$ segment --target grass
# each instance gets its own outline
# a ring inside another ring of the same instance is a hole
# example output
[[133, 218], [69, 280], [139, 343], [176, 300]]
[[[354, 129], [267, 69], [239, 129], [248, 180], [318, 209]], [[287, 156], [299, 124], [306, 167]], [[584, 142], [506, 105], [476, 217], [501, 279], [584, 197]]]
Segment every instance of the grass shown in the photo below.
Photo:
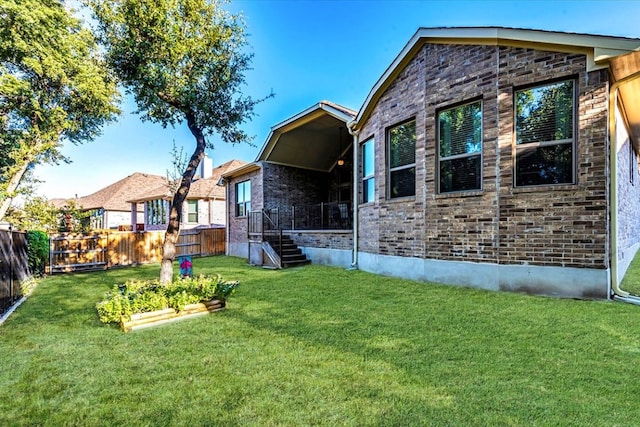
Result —
[[0, 426], [79, 426], [297, 426], [306, 425], [387, 426], [432, 425], [448, 426], [533, 425], [622, 426], [640, 425], [640, 307], [621, 303], [546, 298], [420, 283], [314, 265], [279, 271], [248, 267], [241, 258], [213, 257], [193, 260], [195, 273], [216, 272], [242, 283], [223, 312], [128, 334], [99, 322], [94, 305], [112, 285], [130, 278], [154, 278], [158, 273], [158, 265], [102, 272], [55, 276], [45, 280], [0, 329]]
[[632, 295], [640, 296], [640, 252], [638, 255], [634, 257], [625, 275], [621, 284], [621, 289], [628, 292]]

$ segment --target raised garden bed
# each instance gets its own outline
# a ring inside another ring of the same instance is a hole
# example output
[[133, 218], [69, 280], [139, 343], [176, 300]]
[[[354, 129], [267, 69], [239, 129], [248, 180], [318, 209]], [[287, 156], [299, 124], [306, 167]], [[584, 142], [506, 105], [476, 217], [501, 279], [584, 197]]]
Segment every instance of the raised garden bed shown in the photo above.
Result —
[[160, 285], [157, 280], [130, 280], [123, 284], [115, 285], [112, 290], [106, 293], [104, 299], [95, 305], [101, 322], [118, 324], [124, 332], [142, 329], [175, 321], [211, 313], [224, 309], [228, 298], [238, 286], [238, 282], [226, 282], [218, 275], [210, 277], [201, 275], [196, 277], [184, 277], [166, 285]]
[[120, 325], [123, 331], [128, 332], [142, 329], [176, 321], [204, 315], [225, 309], [226, 305], [225, 301], [215, 299], [207, 302], [185, 305], [181, 311], [177, 312], [171, 308], [149, 312], [134, 314], [130, 315], [128, 321], [124, 316], [121, 321]]

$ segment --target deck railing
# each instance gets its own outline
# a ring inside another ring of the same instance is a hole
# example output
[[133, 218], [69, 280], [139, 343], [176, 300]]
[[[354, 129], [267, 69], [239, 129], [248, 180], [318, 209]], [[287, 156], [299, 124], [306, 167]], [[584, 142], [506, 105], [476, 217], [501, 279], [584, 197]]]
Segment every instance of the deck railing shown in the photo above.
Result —
[[258, 210], [250, 212], [248, 218], [248, 234], [263, 234], [270, 231], [283, 230], [348, 230], [352, 228], [352, 211], [350, 202], [327, 202], [311, 205], [301, 205]]

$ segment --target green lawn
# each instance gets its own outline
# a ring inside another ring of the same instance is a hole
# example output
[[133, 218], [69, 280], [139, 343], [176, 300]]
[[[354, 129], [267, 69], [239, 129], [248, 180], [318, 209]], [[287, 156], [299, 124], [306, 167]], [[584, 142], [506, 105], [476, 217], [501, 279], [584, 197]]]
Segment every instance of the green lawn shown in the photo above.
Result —
[[634, 258], [629, 267], [626, 273], [620, 286], [622, 290], [626, 291], [635, 296], [640, 296], [640, 251]]
[[621, 426], [640, 425], [640, 307], [622, 303], [545, 298], [419, 283], [313, 265], [279, 272], [249, 267], [239, 258], [216, 257], [194, 260], [194, 272], [217, 272], [242, 284], [224, 312], [126, 334], [114, 326], [99, 323], [94, 305], [112, 285], [130, 278], [156, 277], [158, 265], [93, 273], [61, 275], [44, 280], [31, 296], [0, 329], [0, 426], [208, 426], [304, 426], [308, 425], [393, 426], [443, 425], [457, 426], [532, 425]]

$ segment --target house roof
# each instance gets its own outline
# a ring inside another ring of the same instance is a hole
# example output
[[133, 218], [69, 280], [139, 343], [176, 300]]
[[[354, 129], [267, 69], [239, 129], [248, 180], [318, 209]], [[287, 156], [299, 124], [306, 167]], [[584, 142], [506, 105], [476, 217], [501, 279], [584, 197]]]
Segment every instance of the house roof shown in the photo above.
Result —
[[355, 118], [356, 112], [346, 107], [327, 101], [322, 101], [272, 127], [268, 137], [257, 157], [256, 162], [261, 161], [307, 169], [328, 172], [335, 166], [336, 162], [348, 149], [351, 145], [351, 140], [346, 125]]
[[455, 28], [420, 28], [409, 41], [376, 83], [369, 93], [352, 126], [355, 130], [360, 129], [371, 113], [379, 98], [425, 43], [507, 46], [530, 48], [571, 53], [581, 53], [586, 55], [588, 60], [587, 69], [591, 70], [607, 67], [611, 58], [640, 49], [640, 39], [535, 30], [498, 27], [459, 27]]
[[47, 201], [51, 204], [56, 208], [60, 209], [64, 207], [68, 203], [69, 199], [59, 198], [52, 198], [54, 199], [50, 199]]
[[[225, 189], [217, 185], [218, 181], [224, 174], [233, 169], [236, 169], [246, 164], [247, 162], [235, 159], [225, 163], [213, 169], [211, 177], [207, 178], [198, 178], [192, 182], [187, 196], [187, 200], [200, 199], [213, 199], [224, 200], [226, 196]], [[137, 203], [152, 200], [163, 199], [170, 200], [172, 195], [166, 182], [156, 187], [135, 198], [128, 200], [129, 203]]]
[[[87, 196], [80, 197], [75, 199], [76, 204], [84, 209], [104, 209], [110, 211], [122, 211], [129, 212], [131, 208], [128, 200], [138, 197], [150, 188], [156, 187], [166, 182], [166, 178], [161, 176], [136, 172], [98, 191]], [[57, 207], [62, 207], [72, 199], [52, 199], [51, 202]]]
[[259, 162], [251, 162], [253, 163], [248, 163], [238, 168], [230, 170], [222, 175], [222, 178], [227, 180], [230, 179], [242, 176], [254, 171], [258, 170], [262, 167]]

